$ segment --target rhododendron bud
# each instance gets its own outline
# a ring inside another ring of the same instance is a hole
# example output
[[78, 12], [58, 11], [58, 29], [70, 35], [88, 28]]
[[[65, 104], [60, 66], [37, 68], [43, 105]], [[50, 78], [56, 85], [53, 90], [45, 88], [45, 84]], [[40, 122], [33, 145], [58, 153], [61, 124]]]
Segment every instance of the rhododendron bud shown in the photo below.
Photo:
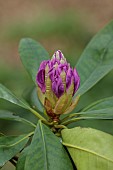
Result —
[[37, 74], [36, 81], [38, 85], [38, 96], [40, 100], [44, 106], [47, 114], [53, 119], [56, 119], [54, 118], [59, 116], [58, 115], [71, 112], [74, 108], [77, 102], [78, 98], [75, 99], [75, 101], [73, 101], [73, 97], [77, 90], [78, 90], [80, 83], [80, 78], [75, 68], [73, 69], [71, 68], [69, 63], [68, 63], [60, 50], [59, 50], [55, 52], [51, 60], [44, 61], [41, 63]]

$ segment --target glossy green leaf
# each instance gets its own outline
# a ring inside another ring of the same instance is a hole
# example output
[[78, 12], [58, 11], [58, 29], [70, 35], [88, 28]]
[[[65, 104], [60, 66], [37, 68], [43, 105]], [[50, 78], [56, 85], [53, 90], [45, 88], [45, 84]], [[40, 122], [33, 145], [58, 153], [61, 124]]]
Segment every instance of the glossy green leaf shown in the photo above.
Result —
[[26, 109], [29, 109], [30, 107], [26, 102], [21, 100], [14, 95], [11, 91], [1, 84], [0, 85], [0, 99], [3, 99], [8, 101], [12, 103], [17, 105]]
[[90, 120], [88, 119], [97, 120], [113, 120], [113, 108], [109, 108], [105, 109], [95, 110], [90, 111], [75, 113], [71, 115], [70, 116], [67, 120], [63, 119], [65, 120], [63, 121], [62, 122], [63, 125], [68, 125], [68, 124], [82, 120]]
[[35, 127], [35, 125], [31, 122], [21, 117], [14, 115], [12, 112], [4, 110], [0, 110], [0, 119], [5, 120], [17, 121], [23, 123], [27, 124], [27, 125]]
[[44, 109], [44, 108], [40, 102], [38, 96], [37, 97], [37, 92], [36, 88], [34, 88], [31, 94], [31, 105], [35, 108], [40, 112], [43, 113]]
[[0, 85], [0, 98], [6, 100], [19, 106], [29, 110], [36, 116], [40, 119], [44, 121], [46, 121], [46, 119], [33, 109], [28, 105], [26, 101], [18, 99], [13, 93], [4, 86], [1, 84]]
[[113, 108], [106, 108], [108, 109], [104, 109], [92, 110], [84, 112], [80, 112], [78, 115], [80, 116], [77, 118], [84, 119], [113, 119]]
[[71, 128], [76, 126], [89, 127], [93, 128], [109, 133], [113, 135], [113, 97], [107, 97], [109, 98], [105, 98], [97, 101], [84, 108], [80, 113], [82, 117], [78, 120], [82, 120], [80, 121], [76, 121], [73, 123], [69, 124], [69, 128], [70, 126]]
[[56, 137], [51, 131], [48, 127], [42, 124], [40, 120], [35, 131], [35, 133], [32, 140], [26, 160], [25, 165], [25, 169], [23, 170], [31, 170], [33, 167], [33, 170], [68, 170], [72, 170], [73, 168], [70, 160], [67, 153], [64, 148], [60, 141], [60, 138]]
[[109, 108], [113, 108], [113, 97], [108, 97], [110, 98], [105, 98], [92, 103], [93, 104], [91, 104], [83, 109], [84, 110], [81, 110], [86, 112], [87, 111], [96, 110]]
[[98, 33], [94, 37], [84, 51], [79, 60], [76, 66], [77, 69], [80, 76], [81, 81], [81, 85], [76, 95], [78, 94], [82, 95], [92, 87], [101, 79], [108, 73], [113, 69], [113, 38], [112, 40], [113, 34], [113, 20], [112, 22], [108, 24], [105, 28]]
[[0, 166], [2, 166], [9, 160], [14, 156], [20, 151], [21, 151], [23, 147], [24, 147], [27, 142], [29, 138], [29, 135], [31, 134], [26, 134], [28, 135], [13, 136], [6, 137], [8, 136], [6, 136], [0, 137]]
[[91, 104], [82, 110], [78, 115], [81, 117], [83, 117], [83, 119], [113, 119], [113, 97], [109, 97], [109, 98], [102, 99], [95, 102]]
[[29, 149], [29, 147], [26, 147], [21, 153], [20, 155], [17, 163], [16, 170], [25, 170], [25, 165], [26, 159]]
[[77, 128], [70, 129], [66, 129], [62, 130], [62, 133], [63, 143], [67, 148], [73, 160], [77, 167], [77, 170], [111, 170], [113, 167], [113, 149], [112, 151], [113, 145], [113, 136], [110, 135], [101, 131], [89, 128], [85, 128], [75, 127]]
[[48, 60], [49, 59], [49, 55], [45, 49], [37, 42], [34, 40], [30, 38], [25, 38], [21, 40], [19, 46], [19, 53], [23, 64], [30, 75], [31, 77], [35, 84], [36, 82], [36, 77], [37, 71], [41, 62], [44, 60]]

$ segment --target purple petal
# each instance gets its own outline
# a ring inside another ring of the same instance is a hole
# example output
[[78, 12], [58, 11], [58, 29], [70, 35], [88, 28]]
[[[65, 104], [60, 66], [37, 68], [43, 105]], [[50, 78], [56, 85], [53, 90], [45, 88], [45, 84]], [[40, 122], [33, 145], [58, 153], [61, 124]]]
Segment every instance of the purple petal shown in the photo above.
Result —
[[52, 59], [55, 59], [60, 61], [61, 60], [67, 61], [66, 60], [63, 54], [60, 50], [57, 50], [53, 55]]
[[46, 91], [45, 76], [46, 66], [48, 65], [49, 69], [48, 73], [46, 73], [50, 78], [52, 83], [52, 89], [55, 94], [58, 98], [64, 93], [64, 87], [62, 80], [62, 78], [60, 76], [63, 70], [66, 74], [66, 82], [63, 82], [66, 83], [66, 92], [74, 80], [74, 86], [73, 95], [78, 90], [80, 83], [80, 78], [75, 68], [74, 71], [70, 66], [69, 62], [68, 64], [65, 58], [60, 50], [59, 50], [55, 52], [51, 60], [43, 61], [40, 65], [37, 75], [36, 80], [38, 85], [41, 89], [43, 93]]
[[66, 89], [67, 91], [70, 86], [72, 82], [73, 78], [73, 73], [71, 68], [69, 68], [67, 72], [66, 79]]
[[61, 51], [59, 49], [57, 52], [59, 55], [60, 59], [64, 58], [64, 57]]
[[61, 68], [58, 67], [58, 68], [53, 67], [49, 72], [49, 75], [52, 82], [57, 78], [58, 78], [61, 72]]
[[44, 93], [46, 89], [45, 84], [45, 68], [47, 64], [49, 61], [48, 59], [47, 61], [45, 60], [41, 62], [38, 72], [36, 77], [36, 81], [38, 85], [41, 89], [43, 93]]
[[58, 97], [58, 86], [57, 81], [54, 81], [52, 84], [52, 89], [56, 96]]
[[73, 74], [74, 76], [74, 95], [75, 93], [78, 89], [80, 85], [80, 78], [76, 69], [74, 68]]
[[64, 93], [64, 85], [63, 87], [62, 79], [59, 77], [60, 78], [56, 78], [54, 82], [52, 84], [52, 89], [55, 94], [58, 98]]
[[58, 82], [58, 97], [60, 97], [64, 92], [64, 86], [62, 82], [61, 77]]
[[42, 61], [40, 65], [39, 70], [45, 69], [46, 66], [49, 60], [46, 61], [45, 59], [44, 61]]
[[43, 69], [44, 70], [40, 70], [37, 75], [36, 79], [37, 83], [41, 89], [43, 93], [44, 93], [46, 89], [45, 84], [45, 70]]
[[61, 64], [60, 62], [59, 67], [65, 71], [69, 70], [68, 69], [68, 64], [66, 63]]

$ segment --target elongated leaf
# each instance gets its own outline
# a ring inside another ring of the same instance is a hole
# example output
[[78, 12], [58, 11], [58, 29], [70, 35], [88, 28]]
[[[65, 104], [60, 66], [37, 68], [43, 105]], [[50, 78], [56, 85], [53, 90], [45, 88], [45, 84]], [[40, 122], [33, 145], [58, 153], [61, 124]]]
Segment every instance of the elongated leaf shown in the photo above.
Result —
[[113, 119], [113, 97], [109, 97], [109, 98], [102, 99], [95, 102], [91, 104], [82, 110], [83, 111], [79, 113], [80, 118], [82, 115], [83, 119]]
[[21, 153], [21, 154], [17, 163], [16, 170], [24, 170], [25, 169], [25, 165], [26, 159], [29, 149], [29, 147], [26, 147]]
[[73, 118], [68, 119], [68, 120], [63, 122], [63, 125], [67, 125], [74, 122], [82, 120], [86, 120], [90, 119], [95, 120], [113, 120], [113, 109], [100, 109], [102, 110], [98, 110], [83, 112], [78, 113], [78, 115], [73, 117]]
[[79, 118], [83, 117], [83, 119], [91, 119], [89, 118], [98, 119], [113, 119], [113, 108], [106, 108], [108, 109], [104, 109], [92, 110], [84, 112], [80, 112], [79, 114]]
[[29, 151], [26, 159], [25, 166], [25, 170], [31, 170], [33, 167], [33, 170], [69, 170], [67, 169], [71, 170], [73, 169], [70, 161], [66, 152], [61, 143], [59, 138], [54, 135], [49, 128], [44, 125], [39, 121], [39, 122], [35, 131], [35, 133], [33, 137], [32, 143], [31, 143]]
[[[79, 119], [84, 121], [80, 121], [72, 123], [69, 125], [71, 128], [77, 126], [88, 127], [95, 128], [99, 130], [101, 130], [105, 132], [109, 133], [113, 135], [113, 129], [112, 131], [113, 127], [113, 97], [107, 97], [109, 98], [105, 98], [97, 101], [91, 104], [82, 110], [80, 113], [82, 117]], [[101, 119], [105, 119], [103, 120], [101, 122]]]
[[84, 51], [79, 60], [76, 66], [77, 69], [79, 73], [81, 81], [81, 86], [76, 94], [76, 95], [79, 93], [81, 95], [85, 93], [87, 91], [93, 86], [109, 72], [113, 69], [113, 31], [113, 20], [112, 22], [108, 24], [105, 28], [98, 33], [94, 37]]
[[42, 105], [39, 100], [38, 95], [37, 97], [37, 92], [36, 88], [34, 88], [31, 94], [31, 103], [33, 106], [34, 107], [39, 111], [42, 113], [43, 113], [44, 109]]
[[35, 125], [31, 122], [25, 119], [15, 115], [11, 112], [4, 110], [0, 110], [0, 119], [5, 120], [17, 121], [23, 123], [24, 123], [31, 126], [35, 127]]
[[27, 102], [19, 99], [9, 90], [1, 84], [0, 85], [0, 98], [3, 99], [4, 99], [19, 106], [29, 110], [36, 116], [42, 120], [46, 121], [45, 120], [43, 116], [42, 116], [28, 105]]
[[77, 170], [111, 170], [113, 167], [113, 153], [112, 149], [113, 145], [113, 136], [110, 135], [101, 131], [89, 128], [84, 128], [76, 127], [78, 128], [68, 129], [62, 130], [62, 133], [63, 143], [67, 148], [71, 156], [77, 167]]
[[48, 60], [49, 59], [49, 55], [45, 49], [37, 42], [34, 40], [30, 38], [25, 38], [21, 40], [19, 46], [19, 53], [23, 64], [30, 75], [31, 77], [35, 84], [36, 82], [36, 77], [37, 71], [41, 62], [44, 60]]
[[109, 97], [109, 98], [102, 99], [95, 102], [91, 104], [82, 110], [81, 112], [77, 113], [68, 114], [70, 120], [72, 123], [72, 120], [77, 118], [78, 119], [82, 120], [83, 119], [107, 119], [105, 120], [109, 119], [113, 119], [113, 97]]
[[16, 97], [13, 93], [4, 86], [1, 84], [0, 85], [0, 98], [8, 101], [17, 105], [26, 109], [29, 109], [30, 108], [28, 104], [25, 102], [24, 102]]
[[7, 137], [7, 136], [0, 137], [0, 166], [2, 166], [9, 160], [19, 152], [24, 147], [27, 142], [29, 138], [29, 134], [26, 135], [14, 136]]
[[90, 120], [88, 119], [97, 120], [113, 120], [113, 108], [108, 108], [106, 109], [92, 110], [84, 112], [80, 112], [76, 114], [77, 113], [75, 113], [69, 116], [73, 116], [67, 119], [69, 120], [64, 120], [63, 123], [63, 125], [67, 125], [71, 123], [75, 122], [79, 120], [79, 121], [82, 120]]
[[110, 98], [105, 98], [97, 101], [91, 104], [82, 110], [83, 111], [97, 110], [101, 109], [112, 108], [113, 108], [113, 97], [108, 97]]

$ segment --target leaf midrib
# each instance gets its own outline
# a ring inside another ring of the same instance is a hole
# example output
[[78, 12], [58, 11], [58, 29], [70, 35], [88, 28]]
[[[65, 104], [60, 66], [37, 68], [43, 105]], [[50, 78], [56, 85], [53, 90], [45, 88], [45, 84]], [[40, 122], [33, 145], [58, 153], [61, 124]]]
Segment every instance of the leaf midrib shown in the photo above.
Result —
[[[99, 61], [101, 62], [98, 62], [98, 65], [96, 65], [93, 72], [91, 72], [91, 73], [86, 81], [84, 81], [77, 93], [77, 95], [80, 90], [81, 92], [81, 90], [85, 85], [85, 83], [86, 85], [88, 80], [89, 82], [89, 80], [92, 75], [93, 73], [94, 75], [95, 70], [99, 68], [102, 64], [103, 63], [103, 59], [104, 57], [102, 56], [106, 55], [106, 52], [107, 48], [112, 41], [112, 37], [107, 44], [106, 42], [106, 44], [103, 51], [100, 56], [100, 58], [103, 58]], [[84, 56], [85, 51], [86, 53], [87, 47], [83, 54]], [[77, 66], [78, 65], [80, 61], [77, 63], [76, 68]], [[98, 81], [98, 80], [94, 83], [96, 84]], [[87, 88], [89, 89], [92, 87]], [[81, 56], [80, 58], [82, 58]], [[89, 43], [89, 45], [90, 45], [90, 44]], [[107, 65], [108, 65], [108, 64], [107, 63]], [[110, 65], [110, 64], [109, 63], [109, 65]], [[110, 68], [110, 70], [111, 70], [111, 69]], [[93, 84], [93, 86], [94, 86], [94, 85]], [[84, 94], [84, 93], [83, 92], [83, 94]], [[82, 94], [81, 93], [81, 95], [82, 95]]]
[[[96, 105], [101, 104], [104, 102], [107, 102], [107, 100], [112, 99], [113, 99], [113, 95], [112, 97], [108, 97], [103, 99], [101, 99], [91, 104], [83, 109], [82, 112], [90, 111], [91, 108], [91, 112], [93, 110], [95, 110], [93, 109]], [[95, 109], [97, 110], [98, 110], [100, 109]]]
[[[1, 96], [0, 98], [8, 101], [12, 103], [20, 106], [26, 109], [29, 109], [31, 107], [26, 103], [25, 103], [14, 94], [8, 89], [0, 83], [0, 87], [1, 91], [3, 86], [3, 91], [5, 87], [5, 91], [6, 89], [5, 93], [6, 93], [6, 90], [9, 94], [11, 99], [15, 98], [13, 99], [15, 100], [16, 98], [16, 102], [12, 100], [8, 100], [8, 97], [7, 99], [3, 97], [5, 96]], [[19, 103], [18, 104], [18, 102], [19, 102]]]
[[84, 151], [82, 152], [87, 152], [91, 154], [95, 155], [108, 161], [113, 163], [113, 160], [109, 159], [102, 155], [100, 155], [97, 153], [87, 149], [77, 146], [63, 142], [61, 143], [67, 147], [75, 148], [76, 149]]
[[43, 168], [47, 168], [44, 170], [48, 170], [47, 161], [47, 157], [46, 144], [43, 131], [43, 128], [40, 121], [41, 136], [42, 136], [42, 137], [44, 149], [44, 156], [45, 162], [44, 160], [45, 164], [46, 167]]
[[16, 142], [12, 144], [8, 145], [0, 145], [0, 149], [2, 147], [8, 147], [6, 148], [11, 147], [12, 147], [18, 144], [29, 137], [30, 136], [35, 132], [32, 132], [28, 134]]

